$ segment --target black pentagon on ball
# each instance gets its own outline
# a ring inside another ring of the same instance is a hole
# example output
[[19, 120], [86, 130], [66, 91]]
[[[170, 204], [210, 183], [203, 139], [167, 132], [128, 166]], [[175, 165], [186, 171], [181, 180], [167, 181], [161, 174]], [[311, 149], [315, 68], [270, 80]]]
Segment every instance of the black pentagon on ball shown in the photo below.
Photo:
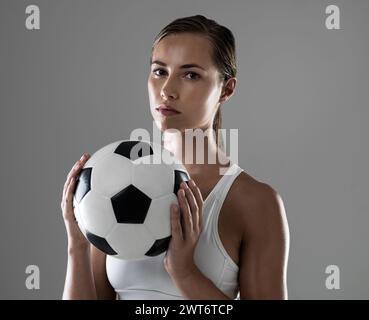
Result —
[[111, 198], [113, 209], [117, 222], [120, 223], [140, 224], [144, 223], [147, 214], [151, 203], [151, 198], [141, 191], [134, 186], [130, 185]]
[[91, 176], [92, 168], [83, 168], [79, 176], [79, 178], [76, 185], [75, 194], [75, 198], [78, 204], [90, 190], [91, 188]]
[[150, 144], [142, 141], [135, 141], [131, 140], [133, 141], [125, 141], [121, 142], [114, 152], [115, 153], [125, 157], [133, 161], [142, 157], [143, 157], [154, 154]]
[[184, 181], [189, 181], [190, 179], [189, 175], [184, 171], [179, 170], [175, 170], [174, 173], [174, 189], [173, 191], [176, 196], [181, 184]]
[[168, 249], [171, 237], [172, 236], [168, 236], [168, 237], [161, 239], [156, 240], [152, 246], [146, 253], [145, 255], [148, 256], [153, 257], [158, 255], [164, 252]]
[[86, 231], [86, 236], [89, 241], [97, 248], [105, 253], [109, 255], [117, 255], [117, 251], [116, 253], [112, 247], [111, 249], [111, 247], [105, 239], [94, 234], [88, 231]]

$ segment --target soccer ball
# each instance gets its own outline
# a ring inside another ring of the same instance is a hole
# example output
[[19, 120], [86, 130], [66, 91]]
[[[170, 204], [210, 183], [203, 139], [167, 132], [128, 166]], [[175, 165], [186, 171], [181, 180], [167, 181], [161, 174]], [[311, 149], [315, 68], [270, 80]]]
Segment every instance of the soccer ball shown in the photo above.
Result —
[[[185, 168], [169, 151], [157, 144], [146, 141], [121, 140], [110, 144], [95, 152], [84, 166], [77, 182], [73, 200], [75, 217], [82, 232], [89, 241], [96, 247], [107, 254], [125, 260], [142, 260], [159, 255], [167, 250], [171, 237], [170, 214], [170, 203], [179, 203], [176, 196], [182, 181], [189, 181], [190, 177]], [[174, 160], [172, 164], [164, 163], [161, 159], [170, 159]], [[159, 155], [160, 161], [154, 161], [154, 157]]]

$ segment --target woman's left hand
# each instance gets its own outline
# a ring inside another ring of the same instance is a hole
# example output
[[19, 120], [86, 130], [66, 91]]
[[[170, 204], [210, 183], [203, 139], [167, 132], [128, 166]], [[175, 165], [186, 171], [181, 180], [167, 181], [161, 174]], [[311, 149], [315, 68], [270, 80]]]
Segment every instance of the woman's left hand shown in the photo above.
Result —
[[177, 280], [184, 279], [196, 270], [196, 266], [194, 262], [194, 251], [202, 230], [202, 217], [203, 201], [201, 193], [199, 189], [195, 184], [193, 180], [190, 180], [187, 186], [186, 182], [182, 182], [177, 194], [179, 205], [172, 204], [171, 209], [171, 228], [172, 236], [164, 261], [164, 265], [170, 276]]

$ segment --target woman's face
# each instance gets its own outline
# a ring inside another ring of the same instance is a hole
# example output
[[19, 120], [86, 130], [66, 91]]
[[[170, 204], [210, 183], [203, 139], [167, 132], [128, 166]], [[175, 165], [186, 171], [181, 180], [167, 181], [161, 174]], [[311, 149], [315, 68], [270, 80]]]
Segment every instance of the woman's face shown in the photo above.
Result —
[[[219, 79], [219, 72], [213, 63], [211, 58], [212, 48], [210, 41], [203, 36], [189, 33], [181, 33], [183, 34], [170, 35], [163, 38], [155, 47], [152, 54], [152, 59], [151, 70], [148, 79], [148, 89], [150, 104], [150, 108], [153, 118], [160, 130], [177, 129], [181, 131], [191, 128], [200, 128], [205, 130], [212, 127], [212, 123], [219, 104], [219, 100], [222, 88], [222, 83]], [[178, 114], [167, 116], [160, 113], [157, 109], [160, 104], [168, 105], [180, 112]], [[199, 65], [197, 67], [188, 65]]]

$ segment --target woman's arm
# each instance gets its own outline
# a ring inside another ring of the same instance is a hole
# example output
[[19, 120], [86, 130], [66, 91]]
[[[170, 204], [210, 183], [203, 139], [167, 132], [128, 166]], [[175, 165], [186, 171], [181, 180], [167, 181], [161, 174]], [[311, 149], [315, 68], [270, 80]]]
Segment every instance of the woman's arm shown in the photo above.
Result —
[[87, 246], [89, 247], [79, 246], [73, 247], [69, 246], [68, 251], [68, 260], [65, 284], [63, 295], [63, 299], [86, 299], [90, 300], [101, 299], [109, 299], [113, 300], [116, 298], [116, 294], [109, 282], [106, 273], [106, 254], [97, 249], [92, 245]]
[[111, 285], [108, 279], [106, 271], [106, 254], [101, 251], [95, 247], [91, 245], [91, 256], [93, 276], [97, 297], [97, 299], [110, 300], [116, 300], [116, 293], [114, 289]]
[[97, 296], [93, 276], [91, 265], [90, 251], [89, 247], [68, 246], [68, 258], [66, 276], [63, 295], [63, 300], [86, 299], [97, 299]]
[[239, 276], [240, 286], [240, 299], [288, 299], [287, 284], [287, 269], [289, 250], [289, 229], [283, 202], [280, 196], [276, 191], [266, 184], [262, 184], [257, 200], [251, 209], [249, 205], [244, 207], [244, 233], [240, 256], [240, 272]]

